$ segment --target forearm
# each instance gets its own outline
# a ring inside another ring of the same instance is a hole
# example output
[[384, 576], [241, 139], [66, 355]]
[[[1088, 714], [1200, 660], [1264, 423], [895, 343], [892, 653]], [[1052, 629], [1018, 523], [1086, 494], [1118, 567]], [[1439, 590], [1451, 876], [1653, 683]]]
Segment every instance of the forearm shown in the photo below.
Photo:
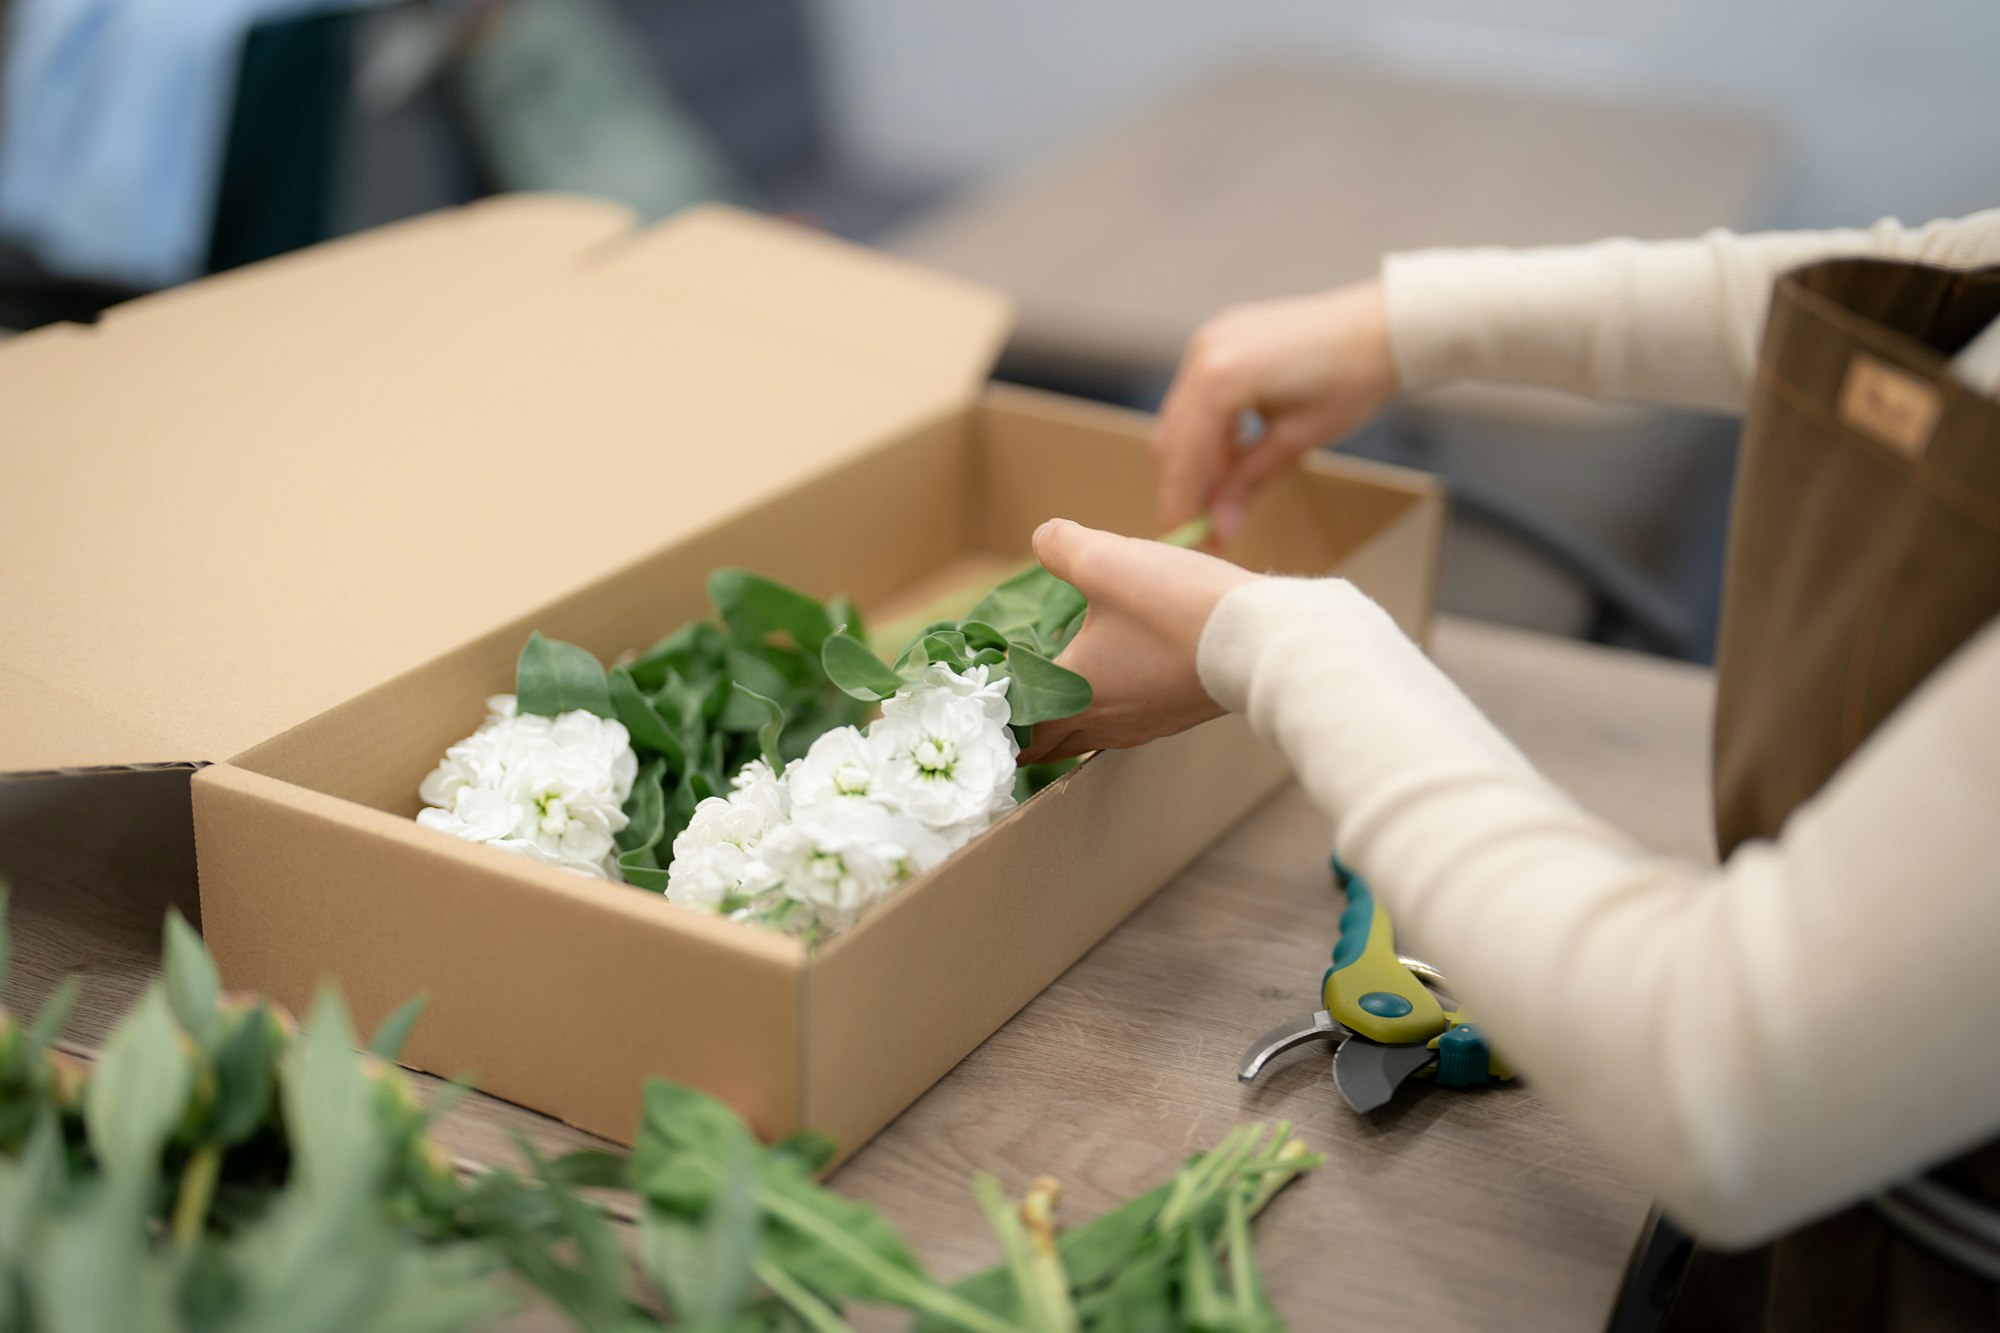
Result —
[[[1201, 672], [1210, 692], [1283, 747], [1309, 791], [1333, 818], [1339, 852], [1362, 871], [1540, 1092], [1693, 1227], [1715, 1242], [1752, 1242], [1854, 1198], [1993, 1131], [2000, 1117], [2000, 1062], [1979, 1058], [1967, 1034], [2000, 1012], [2000, 989], [1982, 955], [2000, 912], [1977, 886], [2000, 868], [1976, 835], [1983, 817], [1955, 808], [2000, 794], [2000, 760], [1979, 759], [1980, 728], [1934, 721], [1889, 759], [1802, 815], [1781, 843], [1739, 852], [1720, 873], [1651, 856], [1552, 788], [1374, 606], [1343, 582], [1266, 581], [1226, 597], [1202, 637]], [[1958, 799], [1941, 801], [1902, 770], [1935, 763], [1985, 765]], [[1890, 882], [1906, 897], [1892, 909], [1875, 897]]]
[[1739, 412], [1745, 399], [1773, 283], [1785, 270], [1839, 255], [1873, 255], [1961, 267], [2000, 262], [2000, 208], [1912, 229], [1886, 219], [1869, 228], [1739, 235], [1719, 230], [1697, 239], [1655, 242], [1615, 239], [1580, 246], [1419, 251], [1388, 256], [1383, 269], [1394, 358], [1405, 391], [1467, 378], [1535, 385], [1599, 397]]

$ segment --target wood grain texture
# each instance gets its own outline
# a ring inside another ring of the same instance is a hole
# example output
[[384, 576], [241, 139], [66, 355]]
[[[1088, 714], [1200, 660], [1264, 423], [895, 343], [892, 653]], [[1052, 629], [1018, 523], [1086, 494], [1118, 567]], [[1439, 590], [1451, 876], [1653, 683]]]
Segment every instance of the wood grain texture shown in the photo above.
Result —
[[[1328, 1163], [1275, 1201], [1259, 1229], [1259, 1252], [1277, 1302], [1297, 1330], [1591, 1330], [1600, 1327], [1646, 1201], [1525, 1088], [1456, 1093], [1417, 1086], [1368, 1120], [1350, 1114], [1333, 1091], [1322, 1054], [1300, 1054], [1246, 1090], [1232, 1076], [1241, 1047], [1272, 1024], [1312, 1008], [1336, 920], [1324, 864], [1327, 823], [1292, 786], [1246, 820], [941, 1081], [833, 1178], [837, 1189], [875, 1204], [942, 1275], [970, 1273], [998, 1257], [967, 1185], [972, 1171], [991, 1170], [1015, 1193], [1042, 1172], [1065, 1182], [1064, 1217], [1083, 1220], [1166, 1178], [1181, 1158], [1246, 1120], [1290, 1118]], [[1659, 852], [1707, 859], [1707, 673], [1624, 653], [1449, 620], [1436, 633], [1438, 659], [1556, 781]], [[84, 970], [88, 997], [70, 1035], [94, 1042], [152, 972], [160, 911], [190, 896], [192, 869], [104, 812], [130, 805], [102, 784], [79, 807], [98, 810], [98, 832], [87, 841], [26, 789], [0, 789], [0, 867], [14, 879], [16, 956], [4, 996], [9, 1006], [31, 1008], [66, 967]], [[514, 1132], [553, 1152], [601, 1144], [586, 1134], [504, 1102], [475, 1094], [453, 1111], [440, 1132], [448, 1151], [484, 1163], [512, 1162]], [[155, 816], [171, 823], [174, 782], [156, 779]], [[540, 1312], [507, 1325], [522, 1331], [563, 1327]]]
[[1673, 237], [1754, 220], [1778, 141], [1772, 125], [1751, 115], [1631, 101], [1582, 100], [1523, 90], [1483, 89], [1356, 68], [1292, 62], [1245, 63], [1204, 76], [927, 214], [887, 242], [900, 255], [1000, 288], [1020, 309], [1010, 357], [1025, 365], [1143, 376], [1171, 369], [1196, 324], [1231, 303], [1324, 289], [1374, 272], [1383, 252], [1441, 245], [1568, 243], [1615, 235]]

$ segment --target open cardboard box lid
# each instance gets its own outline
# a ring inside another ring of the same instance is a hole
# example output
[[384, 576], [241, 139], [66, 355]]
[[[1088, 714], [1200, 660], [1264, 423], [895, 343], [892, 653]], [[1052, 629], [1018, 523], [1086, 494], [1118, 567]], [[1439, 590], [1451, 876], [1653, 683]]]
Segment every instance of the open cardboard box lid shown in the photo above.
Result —
[[115, 308], [98, 327], [57, 326], [0, 343], [0, 424], [12, 473], [0, 507], [0, 774], [194, 764], [223, 759], [713, 522], [799, 484], [974, 396], [1011, 322], [999, 294], [748, 212], [703, 206], [641, 233], [616, 205], [552, 196], [509, 196], [354, 237]]

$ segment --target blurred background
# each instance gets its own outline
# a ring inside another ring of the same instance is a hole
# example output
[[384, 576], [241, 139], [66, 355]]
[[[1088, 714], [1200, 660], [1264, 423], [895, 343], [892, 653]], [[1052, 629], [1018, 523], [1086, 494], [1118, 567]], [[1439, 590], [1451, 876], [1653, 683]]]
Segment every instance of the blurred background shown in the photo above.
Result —
[[[116, 302], [374, 225], [506, 190], [564, 190], [618, 199], [647, 221], [708, 198], [765, 209], [1004, 288], [1021, 310], [1001, 376], [1149, 409], [1199, 320], [1228, 303], [1322, 288], [1372, 272], [1384, 249], [1467, 243], [1524, 244], [1948, 216], [2000, 203], [2000, 7], [1986, 0], [1443, 0], [1026, 0], [987, 6], [887, 0], [0, 0], [0, 331], [92, 318]], [[1408, 403], [1347, 448], [1440, 471], [1455, 495], [1443, 593], [1446, 609], [1706, 661], [1711, 643], [1735, 432], [1730, 421], [1469, 386]]]

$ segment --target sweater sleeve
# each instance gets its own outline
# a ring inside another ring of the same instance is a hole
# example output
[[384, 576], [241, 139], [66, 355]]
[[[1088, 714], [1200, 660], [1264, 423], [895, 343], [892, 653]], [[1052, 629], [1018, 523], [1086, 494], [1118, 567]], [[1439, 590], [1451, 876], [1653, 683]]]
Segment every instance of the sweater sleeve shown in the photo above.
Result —
[[1735, 412], [1743, 409], [1773, 283], [1783, 272], [1814, 260], [1845, 255], [1877, 255], [1961, 268], [2000, 262], [2000, 208], [1910, 229], [1888, 218], [1868, 228], [1741, 235], [1719, 230], [1697, 239], [1658, 242], [1612, 239], [1584, 245], [1511, 250], [1496, 248], [1421, 251], [1389, 255], [1382, 267], [1393, 353], [1403, 387], [1411, 391], [1465, 378], [1527, 384], [1600, 397]]
[[1200, 674], [1211, 695], [1281, 747], [1314, 800], [1332, 817], [1339, 854], [1363, 873], [1537, 1090], [1697, 1234], [1718, 1245], [1753, 1244], [1844, 1205], [2000, 1132], [2000, 1065], [1978, 1036], [2000, 1021], [2000, 973], [1990, 953], [2000, 934], [2000, 845], [1989, 833], [2000, 792], [2000, 626], [1972, 641], [1897, 712], [1774, 842], [1746, 844], [1718, 871], [1653, 856], [1553, 788], [1375, 604], [1343, 581], [1265, 579], [1231, 592], [1216, 608], [1200, 644]]

